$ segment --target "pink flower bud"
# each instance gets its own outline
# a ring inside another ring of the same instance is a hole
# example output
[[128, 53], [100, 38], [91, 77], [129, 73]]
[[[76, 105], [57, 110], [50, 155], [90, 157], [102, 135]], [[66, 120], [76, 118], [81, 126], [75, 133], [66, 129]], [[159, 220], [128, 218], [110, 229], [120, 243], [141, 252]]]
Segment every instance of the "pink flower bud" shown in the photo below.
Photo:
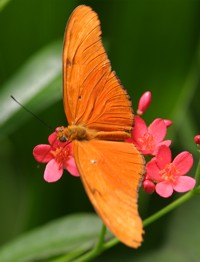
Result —
[[194, 142], [198, 145], [200, 145], [200, 135], [196, 135], [194, 138]]
[[144, 93], [141, 97], [139, 101], [137, 113], [138, 115], [142, 115], [147, 109], [150, 105], [151, 101], [151, 93], [152, 92], [148, 91]]
[[151, 194], [155, 191], [155, 184], [150, 180], [146, 179], [145, 181], [144, 179], [143, 185], [143, 189], [146, 193]]
[[171, 126], [173, 122], [170, 120], [164, 119], [164, 121], [167, 127], [170, 127]]

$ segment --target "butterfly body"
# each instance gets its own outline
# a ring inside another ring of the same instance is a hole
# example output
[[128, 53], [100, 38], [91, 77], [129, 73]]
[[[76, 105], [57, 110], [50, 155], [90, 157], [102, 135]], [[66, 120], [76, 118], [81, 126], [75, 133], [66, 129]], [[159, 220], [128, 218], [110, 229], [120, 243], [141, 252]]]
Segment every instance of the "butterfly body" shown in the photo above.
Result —
[[110, 63], [101, 40], [101, 35], [100, 22], [96, 13], [89, 6], [81, 5], [74, 10], [69, 20], [65, 32], [63, 54], [63, 90], [64, 108], [69, 127], [61, 127], [57, 129], [57, 136], [60, 141], [68, 141], [72, 143], [73, 155], [82, 181], [87, 194], [95, 209], [109, 229], [125, 244], [131, 247], [137, 248], [141, 244], [143, 231], [142, 221], [138, 212], [138, 189], [143, 178], [144, 171], [144, 160], [142, 156], [133, 144], [123, 142], [123, 140], [130, 137], [130, 132], [133, 127], [133, 122], [134, 116], [130, 99], [126, 91], [122, 86], [114, 71], [112, 71]]
[[130, 133], [125, 132], [121, 131], [112, 131], [108, 132], [104, 131], [98, 131], [91, 129], [88, 128], [84, 125], [70, 125], [67, 127], [59, 127], [57, 130], [57, 136], [58, 138], [61, 142], [77, 140], [89, 140], [93, 139], [106, 140], [123, 140], [127, 138], [130, 138]]

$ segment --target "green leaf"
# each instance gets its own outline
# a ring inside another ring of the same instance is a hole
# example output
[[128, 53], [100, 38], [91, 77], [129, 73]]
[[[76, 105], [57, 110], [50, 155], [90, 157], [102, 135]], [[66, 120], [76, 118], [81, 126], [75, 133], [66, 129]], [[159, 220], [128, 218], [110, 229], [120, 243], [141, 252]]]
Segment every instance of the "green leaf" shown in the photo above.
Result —
[[166, 235], [168, 245], [167, 246], [168, 250], [176, 250], [176, 253], [182, 254], [182, 261], [199, 261], [200, 254], [199, 243], [199, 239], [200, 235], [199, 230], [199, 219], [200, 215], [199, 202], [199, 195], [182, 206], [174, 213], [172, 222], [169, 227], [169, 232], [167, 236]]
[[182, 89], [177, 100], [170, 118], [173, 119], [174, 125], [175, 126], [174, 133], [172, 133], [173, 140], [176, 135], [177, 137], [177, 130], [179, 133], [179, 137], [181, 142], [184, 147], [194, 152], [196, 151], [196, 146], [193, 140], [194, 133], [198, 133], [198, 129], [197, 124], [194, 120], [192, 113], [190, 109], [194, 99], [195, 95], [198, 95], [199, 82], [200, 78], [199, 75], [200, 53], [200, 40], [196, 50], [196, 54], [194, 57], [193, 62], [186, 78], [185, 82], [182, 87]]
[[5, 7], [10, 1], [11, 0], [0, 0], [0, 11], [2, 11]]
[[30, 117], [32, 117], [31, 115], [24, 111], [24, 109], [11, 99], [11, 95], [15, 97], [21, 104], [29, 109], [34, 113], [36, 113], [46, 108], [60, 99], [62, 91], [61, 84], [61, 59], [62, 45], [61, 41], [57, 41], [47, 46], [31, 57], [17, 73], [1, 88], [0, 93], [0, 102], [1, 106], [0, 117], [0, 127], [2, 130], [1, 135], [5, 135], [19, 127], [20, 124]]
[[48, 258], [59, 255], [69, 253], [69, 257], [73, 254], [79, 254], [86, 251], [94, 245], [98, 238], [98, 236], [102, 226], [102, 223], [99, 217], [93, 214], [87, 213], [80, 214], [76, 214], [64, 217], [56, 220], [45, 225], [26, 234], [7, 244], [0, 249], [0, 262], [8, 262], [13, 261], [18, 262], [22, 262], [33, 260]]

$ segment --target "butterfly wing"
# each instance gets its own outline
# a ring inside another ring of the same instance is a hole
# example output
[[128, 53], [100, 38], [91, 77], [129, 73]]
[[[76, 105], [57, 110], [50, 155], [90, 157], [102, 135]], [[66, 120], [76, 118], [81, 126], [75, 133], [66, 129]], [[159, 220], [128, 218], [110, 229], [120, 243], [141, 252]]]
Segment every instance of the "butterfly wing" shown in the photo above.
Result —
[[143, 158], [133, 144], [120, 142], [93, 140], [89, 141], [79, 141], [75, 140], [73, 143], [73, 150], [76, 163], [85, 189], [94, 207], [106, 225], [117, 238], [128, 246], [136, 248], [141, 245], [143, 232], [141, 219], [138, 213], [138, 206], [137, 202], [138, 198], [138, 191], [144, 171], [144, 162]]
[[96, 13], [88, 6], [81, 5], [74, 10], [68, 22], [64, 38], [63, 61], [63, 85], [64, 107], [69, 124], [85, 124], [88, 128], [104, 131], [119, 131], [132, 130], [133, 114], [129, 97], [119, 81], [112, 69], [101, 40], [101, 34], [100, 23]]

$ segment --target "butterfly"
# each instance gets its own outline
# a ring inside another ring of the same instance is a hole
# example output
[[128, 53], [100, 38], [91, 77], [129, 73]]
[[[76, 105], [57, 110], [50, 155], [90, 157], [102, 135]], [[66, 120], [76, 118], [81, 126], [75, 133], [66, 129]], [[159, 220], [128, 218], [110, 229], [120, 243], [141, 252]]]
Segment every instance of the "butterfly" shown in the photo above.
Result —
[[57, 137], [63, 142], [68, 141], [72, 143], [73, 153], [74, 157], [83, 185], [90, 200], [96, 211], [109, 229], [120, 241], [129, 246], [135, 248], [141, 245], [142, 240], [143, 228], [142, 221], [138, 212], [138, 190], [142, 180], [144, 172], [144, 158], [134, 146], [135, 145], [122, 141], [130, 137], [130, 131], [132, 130], [134, 117], [129, 96], [112, 69], [101, 39], [101, 33], [100, 22], [96, 13], [90, 7], [83, 5], [79, 5], [73, 12], [70, 17], [65, 31], [63, 53], [63, 92], [64, 108], [68, 123], [68, 127], [62, 127], [57, 130]]

